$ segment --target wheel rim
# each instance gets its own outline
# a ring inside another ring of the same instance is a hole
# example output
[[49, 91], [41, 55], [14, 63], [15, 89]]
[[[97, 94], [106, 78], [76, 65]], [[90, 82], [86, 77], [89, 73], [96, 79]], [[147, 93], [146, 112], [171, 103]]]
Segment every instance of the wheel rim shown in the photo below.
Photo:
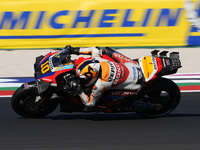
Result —
[[143, 102], [147, 103], [151, 106], [147, 109], [144, 109], [144, 110], [137, 112], [140, 114], [144, 116], [151, 117], [157, 117], [170, 113], [173, 109], [174, 102], [173, 98], [174, 98], [172, 94], [169, 92], [165, 90], [159, 91], [161, 90], [152, 90], [145, 93], [144, 94], [142, 98], [143, 100]]
[[22, 108], [27, 112], [31, 113], [38, 112], [42, 111], [42, 107], [39, 107], [38, 103], [37, 105], [37, 101], [38, 101], [40, 96], [37, 94], [36, 93], [32, 94], [28, 93], [30, 94], [26, 94], [20, 98], [20, 102], [19, 102]]

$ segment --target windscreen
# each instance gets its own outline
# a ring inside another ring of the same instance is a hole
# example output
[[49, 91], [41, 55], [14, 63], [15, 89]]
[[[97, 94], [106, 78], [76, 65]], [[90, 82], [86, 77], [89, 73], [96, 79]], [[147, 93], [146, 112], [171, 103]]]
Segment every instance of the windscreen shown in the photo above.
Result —
[[66, 61], [69, 60], [67, 61], [71, 60], [67, 58], [70, 58], [70, 56], [67, 50], [65, 49], [61, 51], [60, 51], [54, 55], [50, 58], [50, 62], [51, 60], [54, 68], [55, 67], [59, 66], [62, 62], [66, 60]]

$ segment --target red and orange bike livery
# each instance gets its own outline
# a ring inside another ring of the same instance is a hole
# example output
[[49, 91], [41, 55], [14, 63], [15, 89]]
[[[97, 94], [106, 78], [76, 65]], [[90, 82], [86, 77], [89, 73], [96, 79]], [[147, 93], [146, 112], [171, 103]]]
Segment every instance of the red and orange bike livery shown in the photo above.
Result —
[[[142, 116], [150, 118], [160, 117], [170, 113], [172, 111], [178, 106], [181, 97], [179, 87], [172, 81], [161, 76], [176, 73], [181, 66], [178, 52], [173, 52], [167, 57], [167, 51], [160, 52], [157, 50], [152, 51], [150, 56], [145, 56], [141, 58], [132, 60], [140, 66], [143, 74], [144, 80], [141, 88], [137, 90], [119, 90], [113, 89], [105, 92], [97, 103], [95, 107], [86, 110], [77, 92], [69, 88], [68, 83], [72, 80], [78, 80], [73, 68], [74, 68], [74, 63], [66, 48], [53, 53], [49, 53], [45, 56], [38, 56], [34, 65], [35, 71], [35, 77], [36, 81], [28, 82], [24, 84], [16, 90], [12, 97], [12, 102], [11, 100], [12, 107], [16, 113], [24, 117], [28, 117], [37, 118], [46, 116], [55, 110], [59, 105], [62, 112], [128, 112], [135, 112]], [[107, 55], [102, 55], [103, 58], [114, 62], [114, 60]], [[90, 93], [91, 89], [90, 87], [82, 89], [87, 93]]]

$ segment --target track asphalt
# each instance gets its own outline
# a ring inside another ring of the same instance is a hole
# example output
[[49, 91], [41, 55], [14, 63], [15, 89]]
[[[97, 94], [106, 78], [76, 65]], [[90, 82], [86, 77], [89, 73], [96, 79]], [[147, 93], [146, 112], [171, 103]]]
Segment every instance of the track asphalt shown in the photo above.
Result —
[[10, 102], [10, 98], [0, 98], [0, 118], [1, 122], [0, 129], [0, 149], [5, 150], [68, 150], [144, 150], [146, 149], [151, 150], [200, 150], [200, 145], [199, 141], [200, 137], [200, 108], [199, 110], [200, 102], [200, 95], [199, 91], [194, 93], [182, 93], [182, 98], [179, 106], [170, 114], [165, 117], [153, 119], [144, 119], [133, 113], [118, 113], [114, 114], [96, 113], [73, 113], [69, 114], [65, 113], [61, 113], [58, 109], [48, 116], [42, 119], [26, 119], [19, 116], [11, 109]]

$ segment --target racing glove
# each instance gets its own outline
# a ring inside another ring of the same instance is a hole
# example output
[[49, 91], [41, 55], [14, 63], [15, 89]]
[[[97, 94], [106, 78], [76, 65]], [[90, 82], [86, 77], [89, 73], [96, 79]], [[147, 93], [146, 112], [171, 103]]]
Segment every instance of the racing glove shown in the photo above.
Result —
[[67, 49], [69, 54], [74, 54], [79, 55], [79, 52], [80, 48], [74, 48], [69, 45], [68, 45], [64, 47], [66, 48], [64, 49]]

